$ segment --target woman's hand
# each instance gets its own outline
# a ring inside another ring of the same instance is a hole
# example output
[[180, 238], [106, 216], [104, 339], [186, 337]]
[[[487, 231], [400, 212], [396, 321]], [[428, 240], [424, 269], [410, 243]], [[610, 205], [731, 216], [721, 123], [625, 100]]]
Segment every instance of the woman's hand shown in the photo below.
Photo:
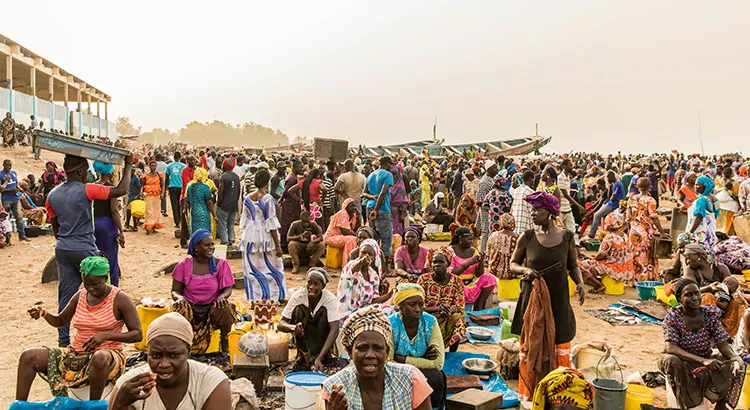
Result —
[[434, 345], [429, 345], [423, 357], [424, 359], [431, 360], [436, 360], [438, 357], [438, 352]]
[[37, 320], [42, 317], [46, 314], [46, 312], [44, 308], [40, 306], [34, 306], [27, 310], [27, 312], [30, 316], [32, 319]]
[[524, 278], [522, 279], [532, 281], [540, 278], [538, 274], [535, 270], [530, 268], [526, 268], [524, 272]]
[[125, 247], [125, 239], [123, 231], [119, 232], [117, 239], [119, 246], [124, 249]]
[[721, 362], [719, 360], [713, 359], [706, 359], [702, 362], [704, 366], [708, 367], [709, 370], [713, 371], [717, 371], [719, 370], [721, 366]]
[[322, 357], [319, 355], [314, 362], [313, 366], [312, 366], [311, 370], [315, 372], [322, 372], [324, 371], [324, 367], [322, 361]]
[[394, 355], [394, 361], [398, 363], [402, 363], [402, 364], [406, 363], [406, 356], [398, 355]]
[[581, 283], [576, 285], [576, 289], [575, 291], [578, 296], [580, 305], [583, 306], [585, 301], [585, 289], [583, 283]]
[[147, 398], [151, 395], [156, 384], [156, 375], [152, 373], [146, 373], [124, 383], [118, 391], [117, 397], [116, 399], [119, 404], [130, 405], [139, 400], [143, 400]]
[[228, 302], [226, 298], [222, 296], [218, 296], [216, 300], [214, 301], [213, 306], [218, 309], [224, 309], [228, 304]]
[[356, 269], [360, 271], [367, 269], [368, 269], [372, 262], [372, 259], [367, 255], [362, 255], [356, 265]]
[[185, 297], [179, 296], [181, 297], [174, 298], [172, 302], [172, 307], [176, 309], [179, 309], [186, 302], [184, 298]]
[[441, 304], [439, 307], [439, 311], [441, 315], [447, 317], [451, 315], [453, 313], [451, 308], [449, 305], [445, 304]]
[[85, 352], [93, 352], [99, 346], [107, 340], [108, 340], [107, 334], [102, 332], [92, 336], [84, 342], [82, 346]]
[[283, 251], [280, 247], [276, 247], [276, 256], [280, 258], [283, 257]]
[[349, 408], [342, 385], [333, 385], [330, 393], [330, 397], [326, 403], [326, 410], [348, 410]]

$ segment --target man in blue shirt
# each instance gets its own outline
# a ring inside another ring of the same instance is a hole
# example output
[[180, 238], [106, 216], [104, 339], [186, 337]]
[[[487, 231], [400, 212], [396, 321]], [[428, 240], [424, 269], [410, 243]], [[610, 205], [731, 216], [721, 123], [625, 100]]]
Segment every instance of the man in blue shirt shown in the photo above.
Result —
[[607, 180], [611, 187], [611, 195], [610, 197], [595, 214], [593, 220], [589, 235], [590, 238], [594, 238], [597, 232], [600, 222], [610, 213], [615, 210], [619, 209], [619, 202], [625, 198], [625, 190], [621, 181], [619, 181], [613, 171], [609, 171], [607, 174]]
[[[393, 175], [390, 171], [393, 163], [389, 156], [385, 156], [380, 159], [380, 168], [368, 176], [365, 185], [363, 197], [367, 199], [366, 204], [368, 219], [371, 226], [375, 231], [380, 241], [382, 253], [387, 257], [392, 256], [392, 237], [393, 233], [391, 209], [390, 208], [390, 188], [394, 183]], [[388, 269], [385, 265], [384, 271], [386, 274]]]
[[181, 152], [174, 152], [174, 161], [167, 166], [165, 171], [166, 177], [166, 184], [168, 188], [174, 224], [176, 229], [180, 226], [180, 199], [182, 188], [182, 180], [181, 175], [182, 171], [187, 165], [181, 161]]
[[3, 169], [0, 173], [0, 183], [3, 188], [1, 196], [3, 208], [8, 212], [12, 212], [15, 218], [17, 231], [19, 236], [19, 240], [23, 242], [31, 242], [25, 235], [25, 228], [23, 224], [23, 213], [20, 201], [20, 194], [18, 190], [18, 180], [16, 172], [12, 170], [12, 163], [10, 159], [3, 160]]

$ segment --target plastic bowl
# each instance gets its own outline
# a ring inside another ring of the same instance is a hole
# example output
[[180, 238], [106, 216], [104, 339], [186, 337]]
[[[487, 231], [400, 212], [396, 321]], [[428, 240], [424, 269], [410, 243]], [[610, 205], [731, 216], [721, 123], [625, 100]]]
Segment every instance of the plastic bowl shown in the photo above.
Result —
[[641, 300], [656, 300], [657, 297], [656, 292], [656, 287], [665, 285], [663, 282], [651, 281], [644, 281], [642, 282], [636, 282], [635, 285], [639, 296]]
[[469, 334], [475, 339], [482, 341], [486, 341], [491, 339], [495, 335], [495, 331], [487, 328], [475, 326], [471, 326], [466, 329]]

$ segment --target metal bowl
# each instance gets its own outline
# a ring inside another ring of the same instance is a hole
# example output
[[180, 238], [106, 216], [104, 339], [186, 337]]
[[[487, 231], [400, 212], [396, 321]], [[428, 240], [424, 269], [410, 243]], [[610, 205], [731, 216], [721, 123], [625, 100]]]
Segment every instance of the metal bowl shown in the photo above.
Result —
[[465, 359], [462, 363], [463, 368], [470, 374], [483, 375], [488, 375], [494, 372], [497, 365], [494, 361], [488, 359], [472, 358], [470, 359]]
[[495, 332], [494, 330], [482, 327], [476, 326], [471, 326], [466, 329], [469, 334], [476, 340], [485, 341], [490, 340], [494, 336]]

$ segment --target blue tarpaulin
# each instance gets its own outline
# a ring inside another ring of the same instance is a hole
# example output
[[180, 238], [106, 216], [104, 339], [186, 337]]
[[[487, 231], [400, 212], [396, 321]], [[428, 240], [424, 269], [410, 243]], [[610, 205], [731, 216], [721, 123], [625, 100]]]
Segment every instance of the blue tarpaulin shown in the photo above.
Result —
[[663, 323], [657, 319], [626, 306], [618, 303], [608, 305], [611, 307], [621, 309], [626, 312], [635, 316], [649, 323], [653, 324], [662, 325]]
[[[503, 408], [517, 407], [520, 403], [517, 392], [511, 389], [495, 371], [487, 382], [482, 379], [483, 390], [503, 395]], [[476, 353], [462, 352], [446, 352], [443, 371], [447, 375], [470, 375], [462, 366], [462, 361], [468, 359], [473, 358], [490, 359], [489, 355]]]
[[80, 401], [65, 397], [58, 397], [46, 402], [34, 402], [16, 401], [10, 404], [9, 410], [107, 410], [107, 401], [102, 400], [88, 401]]
[[[473, 344], [499, 344], [501, 340], [502, 326], [481, 326], [481, 327], [492, 330], [496, 333], [488, 340], [484, 341], [473, 338], [467, 331], [466, 335], [469, 342]], [[466, 312], [465, 320], [467, 321], [468, 326], [480, 326], [471, 321], [468, 314], [479, 315], [494, 315], [500, 317], [500, 322], [502, 325], [503, 319], [500, 308], [496, 307], [478, 311]]]

